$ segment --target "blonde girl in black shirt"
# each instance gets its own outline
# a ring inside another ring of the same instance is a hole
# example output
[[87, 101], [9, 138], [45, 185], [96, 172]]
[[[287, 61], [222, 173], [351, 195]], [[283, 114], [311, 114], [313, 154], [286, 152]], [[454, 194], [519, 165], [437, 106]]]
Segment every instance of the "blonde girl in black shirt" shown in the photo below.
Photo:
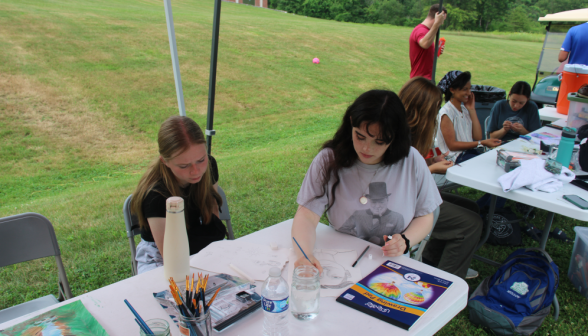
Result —
[[177, 196], [184, 198], [185, 208], [186, 226], [190, 248], [190, 254], [195, 254], [212, 242], [223, 239], [226, 234], [226, 229], [218, 217], [222, 199], [217, 191], [218, 171], [215, 159], [207, 154], [204, 135], [199, 126], [189, 117], [174, 116], [169, 118], [162, 124], [158, 134], [159, 157], [151, 164], [141, 179], [133, 195], [131, 205], [132, 213], [138, 217], [141, 229], [141, 241], [137, 247], [138, 274], [163, 265], [164, 259], [163, 250], [166, 210], [165, 202], [168, 197]]

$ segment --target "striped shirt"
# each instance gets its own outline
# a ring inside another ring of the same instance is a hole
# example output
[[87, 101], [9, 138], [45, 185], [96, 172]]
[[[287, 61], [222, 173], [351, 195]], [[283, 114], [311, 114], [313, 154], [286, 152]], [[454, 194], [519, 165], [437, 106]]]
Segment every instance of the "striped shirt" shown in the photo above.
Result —
[[437, 144], [442, 153], [450, 152], [447, 159], [455, 162], [457, 158], [463, 151], [450, 151], [443, 137], [443, 133], [441, 131], [441, 120], [443, 115], [447, 115], [453, 124], [455, 135], [455, 140], [461, 142], [474, 142], [472, 134], [472, 121], [469, 112], [465, 106], [461, 103], [461, 112], [450, 102], [448, 102], [440, 109], [438, 116]]

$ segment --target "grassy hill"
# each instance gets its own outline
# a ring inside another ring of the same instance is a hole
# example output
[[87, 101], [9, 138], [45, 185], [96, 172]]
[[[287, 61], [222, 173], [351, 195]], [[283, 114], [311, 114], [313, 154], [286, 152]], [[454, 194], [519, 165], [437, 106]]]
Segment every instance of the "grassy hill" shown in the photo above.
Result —
[[[160, 0], [26, 0], [16, 1], [0, 0], [0, 209], [0, 217], [30, 211], [45, 214], [55, 226], [74, 296], [130, 276], [129, 253], [123, 226], [122, 206], [149, 162], [157, 157], [156, 134], [163, 119], [178, 113], [163, 5]], [[306, 170], [321, 143], [332, 136], [347, 105], [362, 92], [376, 87], [398, 90], [409, 77], [408, 42], [410, 28], [346, 23], [308, 18], [260, 8], [223, 2], [219, 48], [217, 91], [212, 148], [220, 169], [220, 180], [229, 200], [237, 237], [292, 217], [297, 207], [295, 199]], [[474, 84], [492, 85], [508, 90], [516, 80], [533, 81], [541, 43], [442, 32], [447, 39], [446, 50], [438, 64], [438, 79], [447, 71], [456, 69], [472, 71]], [[206, 117], [213, 0], [174, 0], [173, 11], [187, 114], [204, 127]], [[46, 282], [46, 274], [54, 269], [51, 259], [0, 269], [0, 309], [55, 291], [55, 278]], [[562, 269], [561, 321], [547, 320], [540, 333], [569, 333], [586, 329], [587, 304], [565, 277], [572, 247], [550, 240], [548, 248]], [[485, 334], [469, 324], [466, 310], [442, 330], [441, 334]], [[485, 247], [483, 253], [498, 260], [505, 257], [511, 250]], [[557, 224], [573, 236], [571, 227], [581, 224], [557, 216]], [[483, 277], [490, 275], [494, 269], [475, 262]], [[311, 64], [313, 57], [320, 57], [320, 65]], [[542, 227], [542, 212], [535, 221]], [[481, 278], [469, 282], [476, 287]], [[465, 190], [473, 198], [477, 193]]]

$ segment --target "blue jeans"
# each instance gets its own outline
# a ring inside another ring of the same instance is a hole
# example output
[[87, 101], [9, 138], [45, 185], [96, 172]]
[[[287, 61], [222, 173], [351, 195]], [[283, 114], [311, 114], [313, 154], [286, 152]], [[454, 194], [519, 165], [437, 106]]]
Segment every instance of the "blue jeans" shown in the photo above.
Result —
[[475, 149], [468, 149], [460, 154], [457, 158], [455, 162], [457, 164], [461, 163], [477, 156], [481, 154]]

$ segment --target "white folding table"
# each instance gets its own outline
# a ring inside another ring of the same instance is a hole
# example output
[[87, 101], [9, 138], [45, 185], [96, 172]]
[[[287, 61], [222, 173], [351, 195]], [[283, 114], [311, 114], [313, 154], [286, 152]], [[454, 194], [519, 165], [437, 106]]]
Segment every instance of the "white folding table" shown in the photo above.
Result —
[[[548, 222], [544, 230], [541, 244], [541, 248], [545, 248], [545, 244], [553, 215], [555, 213], [583, 221], [588, 221], [588, 210], [583, 210], [577, 207], [563, 199], [563, 195], [574, 194], [588, 200], [588, 192], [571, 184], [564, 184], [563, 188], [554, 193], [534, 192], [525, 188], [504, 192], [497, 179], [506, 172], [496, 164], [497, 150], [494, 149], [469, 160], [449, 168], [446, 176], [448, 180], [469, 187], [492, 194], [492, 195], [506, 198], [538, 208], [543, 209], [551, 213], [548, 217]], [[518, 151], [522, 151], [522, 146], [531, 146], [529, 142], [521, 139], [517, 139], [505, 145], [498, 147], [509, 150]], [[543, 127], [535, 132], [548, 132], [555, 135], [561, 135], [561, 131], [550, 127]]]
[[[403, 256], [392, 258], [383, 258], [380, 247], [350, 235], [342, 234], [323, 224], [318, 224], [316, 244], [317, 248], [337, 249], [346, 248], [355, 249], [359, 255], [369, 244], [370, 248], [356, 267], [360, 267], [363, 277], [368, 274], [387, 259], [415, 268], [454, 282], [453, 284], [434, 306], [408, 331], [392, 325], [336, 302], [334, 297], [323, 297], [320, 301], [320, 311], [316, 320], [301, 322], [289, 315], [289, 327], [291, 335], [357, 335], [364, 334], [433, 335], [446, 324], [466, 306], [468, 295], [468, 284], [461, 278]], [[110, 336], [124, 336], [139, 335], [139, 328], [135, 322], [134, 317], [124, 303], [127, 298], [144, 319], [164, 318], [172, 325], [174, 324], [153, 297], [153, 293], [165, 290], [169, 284], [163, 274], [163, 268], [158, 268], [76, 297], [40, 311], [0, 324], [0, 330], [26, 320], [61, 305], [80, 299], [89, 311], [105, 329]], [[291, 235], [292, 220], [288, 220], [238, 239], [252, 243], [263, 244], [277, 243], [281, 247], [292, 248]], [[222, 332], [222, 335], [232, 336], [243, 335], [261, 335], [263, 315], [259, 310]], [[177, 327], [171, 326], [172, 335], [180, 335]], [[372, 254], [373, 259], [368, 259], [368, 254]], [[192, 269], [195, 273], [202, 270]]]
[[546, 121], [555, 121], [561, 119], [567, 120], [567, 115], [562, 114], [558, 113], [555, 107], [547, 106], [544, 107], [538, 110], [539, 114], [541, 120]]
[[[583, 221], [588, 221], [588, 210], [583, 210], [563, 199], [563, 195], [574, 194], [588, 200], [588, 192], [571, 184], [564, 184], [563, 188], [554, 193], [534, 192], [525, 188], [504, 192], [497, 179], [506, 172], [496, 164], [497, 150], [495, 149], [452, 167], [447, 170], [446, 178], [450, 181], [488, 193], [492, 195], [488, 216], [488, 223], [477, 249], [485, 243], [490, 233], [497, 197], [501, 197], [525, 204], [548, 211], [545, 225], [543, 230], [539, 248], [545, 249], [546, 244], [555, 213]], [[527, 141], [518, 139], [498, 148], [522, 152], [523, 146], [533, 146]], [[561, 135], [561, 131], [550, 127], [543, 127], [535, 132], [548, 132], [555, 135]], [[479, 256], [474, 258], [496, 266], [501, 265], [496, 262]], [[557, 300], [555, 300], [556, 310], [555, 320], [559, 311]], [[559, 120], [554, 124], [562, 124], [564, 120]]]

